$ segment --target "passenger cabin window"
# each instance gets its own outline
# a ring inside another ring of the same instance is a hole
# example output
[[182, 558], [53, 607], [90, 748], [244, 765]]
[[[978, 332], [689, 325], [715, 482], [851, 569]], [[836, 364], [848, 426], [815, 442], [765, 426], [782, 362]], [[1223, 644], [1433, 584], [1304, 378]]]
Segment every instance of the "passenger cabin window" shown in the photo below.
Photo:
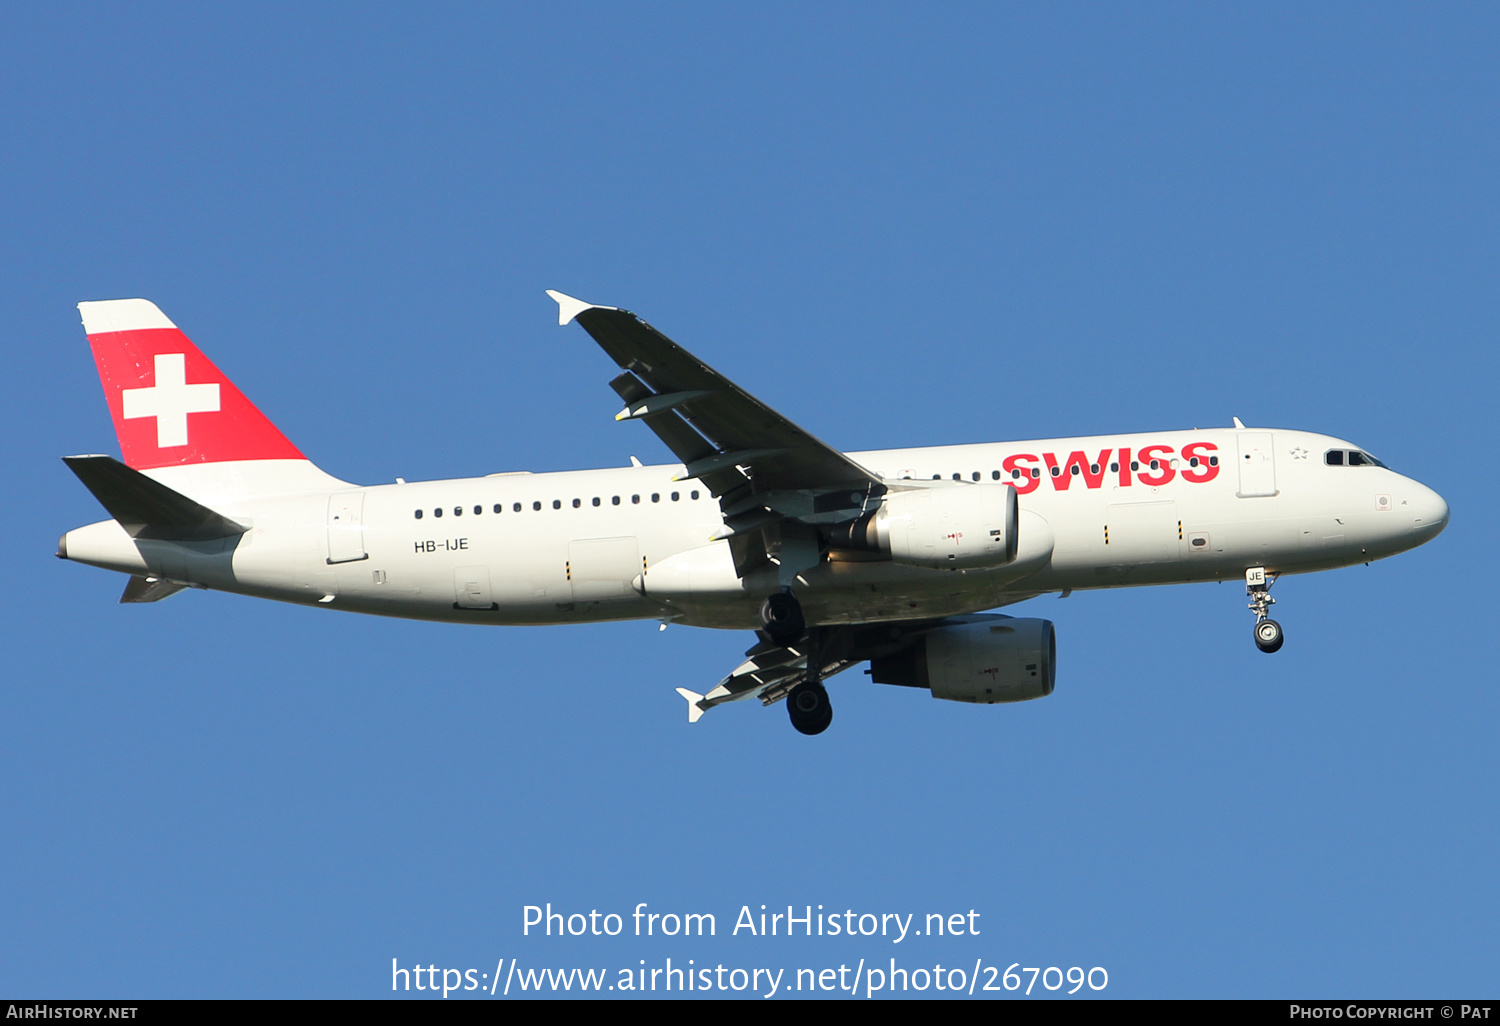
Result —
[[480, 515], [482, 512], [482, 505], [475, 505], [473, 508], [473, 513], [476, 515]]
[[533, 501], [533, 511], [539, 511], [542, 509], [542, 505], [540, 501]]
[[456, 506], [453, 511], [455, 516], [463, 516], [463, 508], [460, 506]]
[[423, 510], [417, 509], [414, 513], [415, 519], [422, 519], [423, 515]]
[[519, 502], [515, 502], [513, 505], [513, 511], [518, 513], [522, 511], [522, 504]]
[[493, 507], [493, 512], [496, 514], [500, 514], [503, 510], [503, 504], [499, 503], [495, 503]]
[[440, 518], [443, 514], [442, 508], [434, 508], [434, 517]]

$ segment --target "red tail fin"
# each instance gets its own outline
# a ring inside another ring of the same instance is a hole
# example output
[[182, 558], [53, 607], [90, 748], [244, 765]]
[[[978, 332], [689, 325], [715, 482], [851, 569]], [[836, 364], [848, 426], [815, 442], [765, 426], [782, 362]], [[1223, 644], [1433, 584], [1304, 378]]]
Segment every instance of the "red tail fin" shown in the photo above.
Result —
[[190, 464], [279, 459], [306, 460], [301, 453], [153, 303], [140, 299], [79, 303], [79, 310], [92, 348], [125, 463], [138, 470]]

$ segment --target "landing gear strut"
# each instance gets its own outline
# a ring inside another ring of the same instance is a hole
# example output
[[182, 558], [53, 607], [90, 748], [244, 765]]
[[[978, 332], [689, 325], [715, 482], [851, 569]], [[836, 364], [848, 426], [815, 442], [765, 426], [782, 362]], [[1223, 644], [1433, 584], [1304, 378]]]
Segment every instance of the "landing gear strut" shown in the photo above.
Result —
[[1247, 607], [1256, 613], [1254, 632], [1255, 645], [1263, 652], [1274, 653], [1282, 647], [1284, 640], [1283, 630], [1278, 622], [1269, 618], [1269, 607], [1277, 601], [1268, 592], [1278, 576], [1275, 572], [1268, 572], [1262, 567], [1254, 567], [1246, 571], [1246, 589], [1251, 601]]
[[761, 606], [760, 615], [763, 631], [775, 644], [784, 646], [793, 644], [803, 637], [806, 627], [800, 603], [788, 587], [768, 597]]
[[785, 701], [793, 728], [806, 735], [815, 735], [821, 733], [830, 725], [833, 714], [828, 694], [822, 683], [811, 677], [790, 690]]

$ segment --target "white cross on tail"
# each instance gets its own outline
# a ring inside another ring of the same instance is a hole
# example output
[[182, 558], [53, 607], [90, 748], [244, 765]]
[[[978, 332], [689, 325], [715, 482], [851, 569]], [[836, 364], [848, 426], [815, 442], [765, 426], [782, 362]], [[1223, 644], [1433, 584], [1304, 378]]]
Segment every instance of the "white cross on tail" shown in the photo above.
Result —
[[187, 414], [198, 412], [215, 412], [220, 410], [219, 384], [215, 383], [187, 384], [185, 380], [185, 353], [157, 354], [154, 359], [155, 383], [153, 387], [122, 390], [124, 420], [155, 416], [157, 423], [157, 444], [160, 449], [188, 444]]

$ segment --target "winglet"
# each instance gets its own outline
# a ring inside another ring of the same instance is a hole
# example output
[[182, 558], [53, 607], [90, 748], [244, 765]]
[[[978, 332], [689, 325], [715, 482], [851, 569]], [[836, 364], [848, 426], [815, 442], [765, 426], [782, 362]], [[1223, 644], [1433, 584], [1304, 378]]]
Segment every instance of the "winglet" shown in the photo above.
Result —
[[682, 687], [678, 687], [675, 691], [688, 702], [688, 716], [690, 724], [695, 723], [699, 720], [705, 711], [699, 704], [704, 696]]
[[1233, 426], [1238, 429], [1243, 429], [1246, 427], [1237, 416], [1232, 418]]
[[546, 290], [546, 294], [559, 304], [559, 325], [564, 326], [568, 324], [581, 313], [590, 309], [600, 309], [613, 310], [618, 308], [597, 306], [569, 296], [555, 290]]

